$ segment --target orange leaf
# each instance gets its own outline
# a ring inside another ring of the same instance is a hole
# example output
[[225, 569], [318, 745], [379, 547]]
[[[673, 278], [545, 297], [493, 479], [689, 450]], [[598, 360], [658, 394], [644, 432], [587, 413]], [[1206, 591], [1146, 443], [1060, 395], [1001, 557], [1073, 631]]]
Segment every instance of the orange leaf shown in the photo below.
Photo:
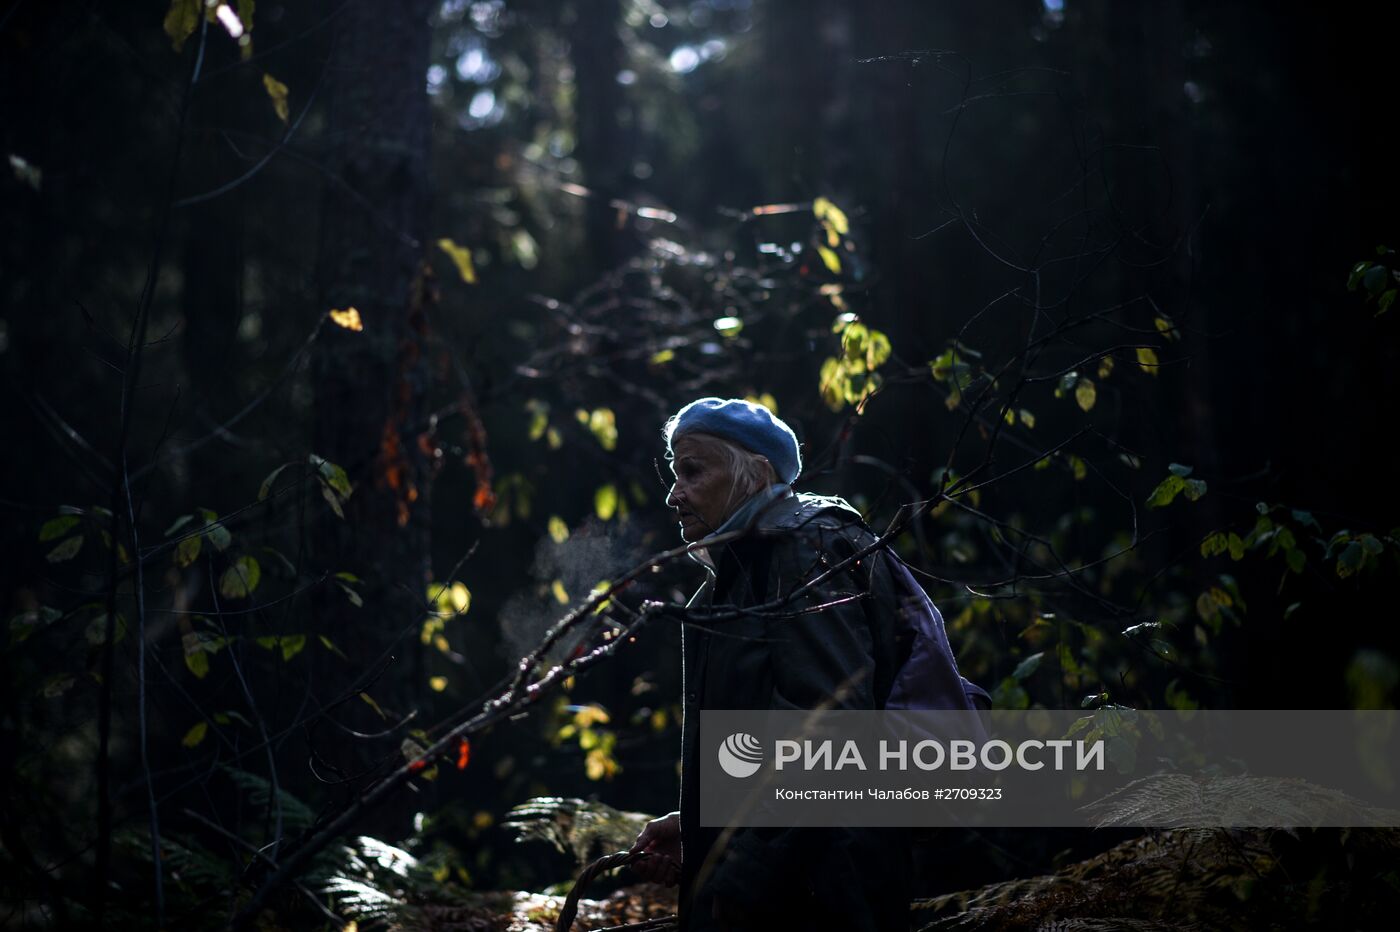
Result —
[[332, 322], [343, 328], [353, 331], [358, 332], [363, 330], [363, 323], [359, 311], [352, 306], [342, 310], [333, 309], [328, 313]]
[[463, 770], [467, 767], [470, 757], [470, 746], [467, 738], [460, 738], [458, 748], [458, 755], [456, 763], [457, 769]]

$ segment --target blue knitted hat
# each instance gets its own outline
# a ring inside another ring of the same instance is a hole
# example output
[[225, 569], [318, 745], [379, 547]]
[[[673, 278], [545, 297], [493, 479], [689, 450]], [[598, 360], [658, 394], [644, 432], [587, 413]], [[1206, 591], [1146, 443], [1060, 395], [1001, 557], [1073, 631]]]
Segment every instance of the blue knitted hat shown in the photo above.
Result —
[[666, 422], [664, 429], [668, 454], [673, 456], [672, 445], [675, 437], [692, 432], [703, 432], [727, 439], [767, 459], [781, 482], [791, 484], [801, 471], [801, 458], [798, 441], [792, 429], [764, 406], [741, 399], [724, 399], [709, 397], [695, 400], [685, 406]]

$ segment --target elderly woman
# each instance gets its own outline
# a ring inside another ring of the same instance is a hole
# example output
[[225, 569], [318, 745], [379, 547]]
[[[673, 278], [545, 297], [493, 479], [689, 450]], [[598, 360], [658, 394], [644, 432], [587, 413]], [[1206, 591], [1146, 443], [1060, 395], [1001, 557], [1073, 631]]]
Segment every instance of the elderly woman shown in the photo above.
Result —
[[[632, 849], [653, 855], [635, 863], [643, 878], [679, 886], [682, 929], [905, 929], [909, 920], [909, 854], [906, 836], [898, 830], [814, 828], [739, 828], [722, 844], [721, 830], [699, 825], [699, 709], [882, 709], [911, 650], [899, 574], [908, 574], [895, 558], [876, 550], [776, 609], [683, 628], [684, 711], [680, 810], [647, 825]], [[666, 423], [664, 431], [675, 482], [667, 498], [687, 543], [724, 537], [713, 546], [694, 551], [708, 575], [689, 607], [750, 607], [773, 604], [875, 541], [857, 513], [843, 501], [792, 491], [802, 463], [795, 433], [765, 407], [736, 399], [703, 398], [688, 404]], [[947, 662], [960, 703], [963, 695], [949, 654]]]

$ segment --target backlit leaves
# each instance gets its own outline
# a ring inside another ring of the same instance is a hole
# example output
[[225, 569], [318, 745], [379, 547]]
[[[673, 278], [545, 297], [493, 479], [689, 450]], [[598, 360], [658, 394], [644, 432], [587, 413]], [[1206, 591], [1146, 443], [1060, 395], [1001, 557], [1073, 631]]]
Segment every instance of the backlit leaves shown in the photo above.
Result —
[[459, 246], [451, 238], [440, 238], [437, 242], [438, 247], [446, 253], [453, 263], [462, 281], [469, 284], [477, 284], [477, 278], [472, 259], [472, 252], [470, 248]]
[[328, 315], [331, 321], [340, 327], [356, 332], [360, 332], [364, 329], [360, 313], [357, 308], [351, 306], [344, 309], [331, 309]]
[[264, 73], [263, 82], [265, 89], [272, 102], [275, 113], [281, 122], [286, 123], [289, 118], [288, 87], [269, 74]]
[[884, 333], [868, 327], [857, 318], [841, 315], [837, 320], [841, 337], [841, 355], [824, 360], [819, 377], [819, 391], [826, 404], [834, 411], [838, 411], [848, 404], [855, 404], [859, 410], [874, 392], [880, 388], [882, 380], [876, 370], [888, 360], [892, 352], [890, 341]]
[[39, 541], [45, 542], [61, 538], [80, 523], [80, 518], [70, 515], [63, 515], [48, 520], [41, 527], [39, 534]]
[[547, 527], [550, 538], [557, 544], [562, 544], [569, 538], [569, 530], [567, 525], [562, 518], [556, 515], [551, 515], [548, 521]]
[[313, 453], [309, 458], [310, 465], [315, 468], [323, 497], [338, 517], [344, 519], [343, 503], [349, 499], [353, 490], [347, 474], [342, 467]]
[[617, 488], [614, 484], [608, 484], [596, 489], [594, 497], [594, 506], [595, 514], [603, 521], [611, 520], [618, 511], [620, 500]]
[[193, 33], [198, 26], [202, 0], [172, 0], [163, 22], [164, 31], [171, 40], [175, 52], [181, 51], [184, 43]]
[[184, 747], [193, 749], [198, 746], [205, 738], [209, 729], [209, 725], [207, 721], [201, 721], [192, 726], [183, 737], [181, 742]]
[[234, 599], [248, 598], [256, 589], [261, 579], [261, 567], [254, 557], [246, 555], [237, 559], [222, 575], [219, 586], [220, 592], [225, 598]]
[[1153, 490], [1146, 503], [1148, 508], [1158, 508], [1167, 506], [1180, 494], [1184, 494], [1189, 501], [1196, 501], [1207, 492], [1207, 484], [1202, 480], [1188, 478], [1193, 468], [1179, 464], [1171, 464], [1169, 475]]
[[1154, 376], [1158, 374], [1159, 363], [1157, 355], [1153, 349], [1148, 347], [1137, 347], [1136, 352], [1137, 360], [1140, 367], [1146, 373]]
[[1078, 405], [1083, 411], [1088, 412], [1096, 405], [1097, 393], [1094, 383], [1089, 378], [1080, 378], [1075, 388], [1075, 398]]
[[46, 556], [46, 560], [50, 563], [56, 563], [69, 560], [76, 556], [80, 550], [85, 538], [79, 534], [68, 538], [52, 549]]

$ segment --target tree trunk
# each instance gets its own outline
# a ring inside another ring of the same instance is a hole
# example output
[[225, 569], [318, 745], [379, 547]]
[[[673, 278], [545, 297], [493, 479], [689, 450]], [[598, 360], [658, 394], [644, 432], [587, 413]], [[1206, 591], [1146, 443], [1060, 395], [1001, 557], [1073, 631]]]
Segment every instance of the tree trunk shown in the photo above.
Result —
[[[412, 0], [390, 5], [357, 0], [338, 13], [339, 29], [328, 78], [333, 93], [328, 131], [329, 172], [343, 183], [327, 185], [322, 218], [319, 272], [322, 301], [317, 313], [355, 307], [364, 323], [362, 332], [326, 323], [313, 355], [315, 404], [313, 452], [345, 468], [354, 489], [341, 519], [325, 511], [314, 525], [317, 562], [323, 571], [353, 573], [362, 580], [363, 607], [354, 607], [336, 587], [324, 586], [317, 593], [318, 632], [327, 635], [351, 658], [349, 666], [328, 660], [316, 688], [325, 699], [387, 654], [395, 659], [384, 675], [366, 690], [392, 719], [406, 713], [422, 686], [413, 661], [420, 642], [411, 627], [421, 618], [429, 573], [429, 459], [418, 439], [427, 429], [428, 374], [423, 349], [427, 328], [423, 305], [430, 119], [425, 83], [430, 40], [428, 0]], [[373, 756], [385, 750], [378, 744], [361, 752]], [[355, 702], [356, 716], [369, 709]]]

